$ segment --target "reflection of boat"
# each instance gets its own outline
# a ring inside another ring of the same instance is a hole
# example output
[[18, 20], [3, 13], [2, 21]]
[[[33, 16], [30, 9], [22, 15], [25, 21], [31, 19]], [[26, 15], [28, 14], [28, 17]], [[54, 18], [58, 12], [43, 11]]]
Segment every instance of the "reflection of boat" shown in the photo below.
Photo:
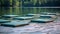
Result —
[[35, 22], [42, 23], [48, 23], [54, 21], [54, 19], [46, 19], [42, 18], [44, 19], [35, 19], [31, 20], [31, 22]]
[[10, 20], [6, 20], [0, 19], [0, 23], [6, 23], [10, 22]]

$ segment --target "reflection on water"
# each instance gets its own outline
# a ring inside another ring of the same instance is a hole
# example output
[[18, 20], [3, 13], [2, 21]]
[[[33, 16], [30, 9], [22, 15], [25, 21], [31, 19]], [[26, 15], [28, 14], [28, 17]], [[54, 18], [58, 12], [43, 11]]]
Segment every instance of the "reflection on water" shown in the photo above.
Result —
[[60, 8], [22, 8], [16, 7], [18, 8], [7, 7], [9, 8], [5, 7], [1, 7], [3, 8], [0, 8], [0, 15], [8, 14], [21, 15], [27, 14], [30, 13], [35, 13], [48, 12], [60, 12]]

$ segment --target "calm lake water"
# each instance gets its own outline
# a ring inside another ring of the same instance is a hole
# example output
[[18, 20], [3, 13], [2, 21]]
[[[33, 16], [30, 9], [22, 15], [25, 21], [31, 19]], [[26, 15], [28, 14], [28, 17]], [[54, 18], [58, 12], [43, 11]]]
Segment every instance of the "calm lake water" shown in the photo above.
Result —
[[60, 8], [36, 8], [38, 7], [34, 8], [23, 8], [15, 7], [17, 8], [7, 7], [3, 7], [1, 8], [0, 6], [0, 15], [9, 14], [20, 15], [24, 15], [30, 13], [35, 13], [48, 12], [56, 12], [54, 13], [59, 12], [60, 12]]

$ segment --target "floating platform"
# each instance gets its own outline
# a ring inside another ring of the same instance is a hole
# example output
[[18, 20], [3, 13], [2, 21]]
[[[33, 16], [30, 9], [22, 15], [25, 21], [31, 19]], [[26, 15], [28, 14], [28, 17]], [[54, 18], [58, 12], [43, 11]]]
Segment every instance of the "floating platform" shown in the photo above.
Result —
[[53, 17], [49, 16], [43, 15], [45, 16], [41, 15], [40, 18], [44, 18], [49, 19]]
[[41, 18], [57, 18], [57, 16], [55, 15], [40, 15]]
[[40, 14], [49, 15], [57, 15], [57, 13], [54, 13], [44, 12]]
[[17, 20], [29, 20], [34, 18], [32, 17], [15, 17], [12, 19]]
[[6, 20], [0, 19], [0, 23], [6, 23], [10, 22], [10, 20]]
[[52, 19], [34, 19], [32, 20], [31, 21], [31, 22], [35, 22], [42, 23], [47, 23], [55, 21]]
[[29, 24], [29, 21], [24, 21], [26, 22], [22, 21], [12, 21], [8, 23], [2, 23], [1, 26], [10, 27], [17, 27], [24, 26]]
[[40, 17], [40, 14], [28, 14], [25, 16], [34, 17]]
[[19, 16], [17, 15], [3, 15], [2, 17], [7, 18], [11, 18]]
[[46, 13], [49, 15], [58, 15], [55, 13]]

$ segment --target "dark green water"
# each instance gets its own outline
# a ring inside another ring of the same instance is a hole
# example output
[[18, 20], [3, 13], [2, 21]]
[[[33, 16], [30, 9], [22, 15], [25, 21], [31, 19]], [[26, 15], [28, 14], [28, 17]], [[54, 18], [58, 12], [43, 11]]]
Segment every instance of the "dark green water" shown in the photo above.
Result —
[[11, 14], [18, 15], [22, 15], [30, 13], [35, 13], [48, 12], [56, 12], [54, 13], [59, 12], [60, 12], [60, 8], [18, 8], [20, 7], [14, 8], [11, 7], [7, 8], [3, 7], [1, 8], [0, 9], [0, 15]]

